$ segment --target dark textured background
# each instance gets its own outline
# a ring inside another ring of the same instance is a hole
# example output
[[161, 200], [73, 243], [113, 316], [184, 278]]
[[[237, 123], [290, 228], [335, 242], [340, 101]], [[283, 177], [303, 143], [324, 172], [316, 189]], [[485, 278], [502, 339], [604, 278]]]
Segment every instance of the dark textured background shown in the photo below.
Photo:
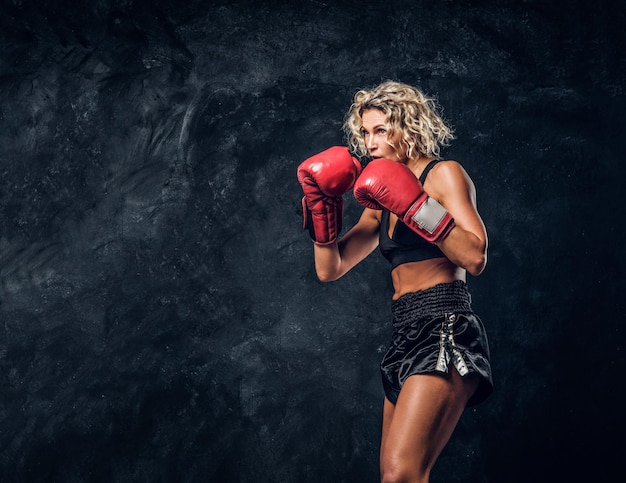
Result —
[[[610, 481], [626, 455], [624, 414], [619, 397], [624, 375], [624, 215], [626, 75], [624, 2], [519, 0], [497, 1], [192, 1], [102, 0], [85, 2], [2, 0], [0, 22], [0, 478], [1, 482], [376, 482], [382, 394], [377, 367], [390, 334], [388, 266], [377, 252], [337, 283], [321, 284], [314, 275], [311, 242], [302, 230], [295, 168], [302, 159], [342, 141], [341, 122], [355, 90], [390, 78], [418, 85], [437, 97], [459, 138], [444, 155], [461, 161], [476, 183], [480, 210], [490, 234], [490, 261], [484, 275], [469, 280], [475, 306], [490, 335], [496, 392], [485, 404], [467, 411], [435, 469], [432, 482], [501, 482]], [[346, 197], [346, 227], [355, 222], [360, 210], [351, 195]]]

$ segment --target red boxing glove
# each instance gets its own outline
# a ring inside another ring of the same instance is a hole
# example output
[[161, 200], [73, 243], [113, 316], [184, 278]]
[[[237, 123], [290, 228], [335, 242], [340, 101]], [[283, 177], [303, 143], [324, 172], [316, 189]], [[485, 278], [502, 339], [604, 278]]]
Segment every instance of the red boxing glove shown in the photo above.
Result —
[[352, 188], [361, 171], [361, 166], [358, 160], [352, 156], [346, 147], [334, 146], [303, 161], [298, 167], [297, 176], [304, 192], [302, 201], [304, 221], [303, 227], [308, 230], [313, 241], [321, 245], [329, 245], [336, 241], [342, 228], [343, 214], [343, 194]]
[[455, 225], [453, 218], [443, 206], [424, 191], [422, 185], [409, 168], [403, 164], [386, 159], [377, 159], [372, 161], [365, 167], [354, 188], [354, 195], [358, 202], [367, 208], [376, 209], [386, 209], [395, 214], [410, 228], [429, 242], [434, 243], [443, 239]]

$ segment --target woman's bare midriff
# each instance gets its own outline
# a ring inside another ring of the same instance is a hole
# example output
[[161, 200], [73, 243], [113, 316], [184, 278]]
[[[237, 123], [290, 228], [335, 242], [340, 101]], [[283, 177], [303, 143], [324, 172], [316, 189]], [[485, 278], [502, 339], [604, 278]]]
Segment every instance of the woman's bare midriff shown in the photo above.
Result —
[[448, 283], [457, 280], [466, 280], [466, 271], [452, 263], [446, 258], [437, 258], [417, 262], [413, 262], [400, 265], [393, 269], [391, 273], [394, 290], [393, 301], [408, 293], [426, 289], [434, 286], [440, 283]]

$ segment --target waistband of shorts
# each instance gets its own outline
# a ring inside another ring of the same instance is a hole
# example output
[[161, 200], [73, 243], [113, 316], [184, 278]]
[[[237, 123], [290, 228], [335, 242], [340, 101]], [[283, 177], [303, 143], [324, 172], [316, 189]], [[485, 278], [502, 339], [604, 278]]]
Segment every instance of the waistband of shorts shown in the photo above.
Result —
[[461, 280], [457, 280], [453, 282], [438, 284], [430, 288], [424, 290], [408, 293], [393, 301], [391, 307], [394, 325], [404, 323], [408, 317], [413, 319], [428, 316], [438, 316], [447, 313], [471, 313], [471, 296], [465, 282]]

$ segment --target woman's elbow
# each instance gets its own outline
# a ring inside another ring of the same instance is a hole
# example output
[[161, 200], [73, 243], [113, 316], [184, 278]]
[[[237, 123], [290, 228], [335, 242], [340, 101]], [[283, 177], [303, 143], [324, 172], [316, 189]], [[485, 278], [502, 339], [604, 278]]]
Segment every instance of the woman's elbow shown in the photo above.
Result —
[[322, 282], [331, 282], [336, 281], [339, 277], [332, 273], [333, 272], [318, 269], [316, 272], [318, 279]]
[[484, 270], [486, 266], [487, 260], [486, 253], [480, 253], [466, 264], [466, 270], [473, 276], [477, 276], [481, 274]]

